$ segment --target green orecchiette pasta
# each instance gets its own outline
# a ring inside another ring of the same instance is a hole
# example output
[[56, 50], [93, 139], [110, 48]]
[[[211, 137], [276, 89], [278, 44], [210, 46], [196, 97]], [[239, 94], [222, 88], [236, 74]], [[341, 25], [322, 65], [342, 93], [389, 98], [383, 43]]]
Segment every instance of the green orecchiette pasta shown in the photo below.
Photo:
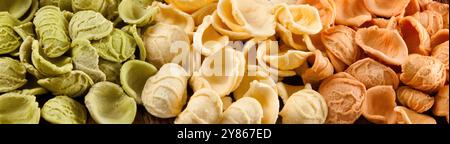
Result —
[[142, 104], [141, 96], [144, 85], [145, 85], [148, 78], [154, 75], [157, 71], [156, 67], [146, 62], [138, 60], [130, 60], [123, 65], [120, 71], [120, 80], [123, 88], [126, 93], [131, 97], [135, 99], [135, 100], [138, 104]]
[[139, 26], [144, 26], [150, 23], [154, 20], [156, 16], [159, 11], [159, 7], [154, 6], [150, 6], [154, 0], [122, 0], [122, 1], [119, 5], [118, 9], [119, 15], [123, 20], [125, 22], [129, 24], [135, 24]]
[[1, 95], [0, 96], [0, 124], [38, 124], [40, 119], [40, 110], [38, 106], [38, 104], [35, 97], [31, 95], [25, 95], [13, 93], [9, 93]]
[[133, 36], [136, 43], [139, 49], [139, 60], [141, 60], [145, 61], [147, 56], [147, 52], [145, 46], [145, 45], [140, 35], [141, 35], [139, 31], [138, 30], [136, 25], [130, 25], [123, 27], [122, 30]]
[[8, 57], [0, 57], [0, 92], [6, 92], [14, 90], [21, 87], [27, 83], [26, 76], [26, 70], [24, 66], [18, 61]]
[[81, 11], [74, 14], [70, 22], [69, 23], [69, 34], [72, 39], [73, 40], [77, 39], [98, 40], [103, 38], [109, 35], [113, 30], [113, 23], [103, 17], [103, 15], [97, 12], [88, 10], [90, 11]]
[[87, 119], [87, 112], [84, 106], [78, 102], [67, 96], [57, 96], [47, 101], [43, 106], [41, 112], [42, 117], [47, 121], [53, 124], [85, 124]]
[[8, 12], [0, 12], [0, 55], [2, 54], [6, 54], [14, 51], [19, 47], [22, 41], [19, 35], [14, 31], [13, 27], [19, 25], [20, 22], [15, 18], [11, 16]]
[[90, 77], [88, 75], [81, 71], [76, 70], [63, 75], [56, 77], [47, 78], [38, 80], [38, 84], [47, 89], [54, 95], [66, 95], [72, 97], [76, 97], [81, 96], [86, 93], [86, 92], [94, 83]]
[[13, 28], [18, 35], [23, 39], [26, 39], [26, 37], [31, 36], [31, 37], [35, 37], [34, 28], [34, 27], [33, 23], [29, 22], [23, 24], [13, 27]]
[[94, 85], [86, 96], [85, 101], [86, 106], [91, 116], [97, 123], [102, 124], [131, 124], [134, 120], [136, 115], [137, 107], [134, 99], [126, 95], [120, 86], [116, 84], [109, 82], [101, 82]]
[[78, 70], [85, 72], [88, 76], [89, 75], [91, 79], [95, 82], [105, 81], [106, 79], [106, 75], [100, 70], [99, 65], [99, 57], [94, 47], [93, 48], [89, 41], [85, 40], [76, 40], [72, 42], [72, 56], [74, 67], [77, 71]]
[[133, 37], [119, 29], [114, 29], [112, 33], [108, 36], [100, 40], [96, 41], [95, 41], [91, 44], [96, 48], [99, 55], [101, 57], [106, 60], [108, 60], [114, 62], [123, 62], [130, 58], [134, 54], [136, 46], [136, 43]]
[[73, 69], [72, 60], [70, 57], [60, 56], [62, 57], [54, 58], [52, 59], [45, 56], [42, 51], [37, 40], [33, 40], [32, 47], [32, 51], [31, 58], [32, 62], [35, 67], [42, 75], [49, 76], [56, 76], [64, 74], [69, 72]]
[[95, 11], [100, 13], [106, 17], [106, 18], [111, 20], [113, 17], [118, 15], [116, 11], [117, 11], [117, 8], [118, 4], [117, 0], [72, 0], [72, 10], [75, 12], [89, 10]]
[[117, 83], [115, 84], [120, 84], [120, 70], [122, 66], [122, 64], [121, 63], [113, 62], [106, 60], [104, 60], [100, 58], [99, 63], [99, 67], [102, 72], [106, 75], [106, 80], [110, 82]]
[[39, 79], [46, 77], [42, 75], [32, 64], [32, 58], [31, 60], [32, 54], [32, 44], [34, 39], [30, 36], [29, 36], [25, 38], [23, 43], [22, 44], [19, 49], [19, 58], [22, 63], [25, 67], [26, 71], [35, 77]]
[[49, 58], [53, 58], [58, 57], [62, 55], [69, 50], [70, 46], [70, 39], [68, 36], [67, 25], [68, 23], [65, 18], [63, 14], [58, 7], [52, 6], [44, 6], [37, 12], [33, 22], [36, 27], [36, 32], [39, 38], [40, 43], [43, 49], [43, 51]]
[[28, 9], [28, 10], [25, 15], [18, 19], [23, 23], [30, 22], [34, 17], [36, 12], [39, 8], [39, 1], [37, 0], [32, 0], [32, 4], [31, 5]]
[[32, 4], [32, 0], [0, 0], [0, 11], [6, 11], [12, 15], [13, 17], [18, 18], [22, 17], [28, 10], [31, 6]]
[[58, 7], [62, 10], [68, 11], [72, 11], [72, 0], [40, 0], [40, 6], [43, 7], [49, 5], [57, 6]]

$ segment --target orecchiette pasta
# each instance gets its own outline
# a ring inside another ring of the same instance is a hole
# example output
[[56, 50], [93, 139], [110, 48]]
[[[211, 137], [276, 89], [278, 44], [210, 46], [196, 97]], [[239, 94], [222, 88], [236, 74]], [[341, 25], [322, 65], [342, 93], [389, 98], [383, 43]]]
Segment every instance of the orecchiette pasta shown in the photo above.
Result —
[[159, 7], [160, 11], [156, 16], [156, 22], [161, 23], [163, 23], [177, 26], [189, 34], [193, 32], [194, 30], [195, 24], [194, 20], [191, 15], [188, 14], [178, 9], [171, 5], [166, 5], [162, 3], [158, 2], [154, 2], [152, 6], [156, 6]]
[[1, 57], [0, 60], [0, 93], [2, 92], [6, 92], [14, 90], [21, 87], [27, 83], [26, 74], [26, 70], [24, 66], [18, 61], [11, 58], [5, 57]]
[[133, 37], [125, 32], [121, 30], [117, 29], [114, 29], [111, 34], [102, 39], [101, 39], [97, 41], [93, 41], [92, 45], [96, 48], [99, 55], [101, 57], [106, 60], [108, 60], [114, 62], [123, 62], [130, 58], [134, 53], [136, 47], [136, 43]]
[[36, 32], [41, 44], [43, 49], [43, 53], [50, 58], [54, 58], [58, 57], [62, 55], [69, 50], [70, 46], [70, 39], [68, 35], [68, 29], [67, 27], [68, 23], [59, 8], [52, 6], [45, 6], [37, 11], [36, 16], [33, 21], [33, 22], [36, 27]]
[[212, 18], [211, 16], [207, 16], [203, 19], [203, 23], [199, 25], [196, 31], [193, 36], [193, 46], [195, 50], [205, 56], [208, 56], [218, 51], [228, 45], [229, 41], [229, 37], [228, 36], [224, 36], [217, 32], [212, 26]]
[[397, 89], [397, 98], [400, 103], [401, 104], [406, 107], [410, 108], [410, 109], [419, 113], [422, 113], [428, 110], [433, 106], [434, 102], [434, 98], [429, 96], [429, 95], [417, 90], [412, 89], [406, 86], [403, 86]]
[[434, 102], [435, 102], [432, 109], [433, 114], [437, 116], [447, 116], [448, 118], [449, 112], [449, 85], [447, 85], [445, 86], [440, 88], [440, 89], [437, 94], [436, 94], [434, 98]]
[[238, 32], [242, 32], [247, 33], [256, 38], [266, 38], [271, 36], [275, 34], [275, 25], [276, 27], [275, 17], [272, 13], [271, 8], [271, 3], [265, 0], [248, 0], [244, 1], [238, 0], [219, 0], [218, 5], [217, 13], [223, 23], [233, 31]]
[[297, 4], [308, 4], [317, 8], [319, 11], [320, 18], [324, 29], [331, 27], [335, 22], [336, 16], [336, 5], [334, 0], [297, 0]]
[[218, 1], [216, 0], [165, 0], [167, 3], [173, 5], [177, 8], [187, 13], [191, 13], [209, 4]]
[[90, 77], [86, 74], [84, 72], [75, 70], [70, 72], [66, 74], [61, 75], [57, 77], [52, 77], [38, 80], [38, 84], [52, 92], [55, 95], [64, 95], [72, 97], [77, 97], [81, 96], [86, 93], [89, 89], [94, 83]]
[[46, 76], [57, 76], [63, 74], [69, 73], [73, 68], [72, 62], [72, 58], [64, 56], [63, 56], [56, 58], [48, 58], [43, 52], [38, 41], [37, 40], [33, 40], [32, 45], [32, 49], [31, 60], [36, 69], [43, 75]]
[[[341, 25], [337, 25], [327, 29], [321, 32], [321, 39], [325, 47], [330, 60], [334, 67], [336, 71], [340, 72], [344, 71], [346, 67], [352, 64], [358, 60], [362, 56], [362, 51], [357, 45], [354, 40], [356, 32], [352, 29], [346, 26]], [[341, 68], [340, 69], [339, 63], [347, 65]]]
[[242, 80], [244, 75], [246, 61], [242, 53], [233, 49], [229, 48], [225, 48], [205, 58], [202, 65], [198, 71], [194, 73], [189, 82], [194, 91], [199, 90], [203, 88], [209, 88], [215, 90], [220, 96], [224, 96], [228, 95], [232, 92], [238, 87]]
[[436, 120], [432, 117], [422, 114], [416, 112], [408, 109], [408, 108], [402, 106], [398, 106], [394, 108], [395, 113], [396, 111], [397, 117], [397, 123], [400, 124], [436, 124]]
[[303, 82], [306, 83], [310, 83], [314, 85], [318, 84], [321, 81], [332, 75], [333, 75], [334, 71], [333, 66], [328, 58], [324, 56], [320, 50], [316, 50], [312, 56], [307, 59], [311, 62], [311, 68], [310, 66], [309, 68], [307, 64], [303, 65], [303, 67], [299, 68], [299, 75], [303, 78]]
[[335, 0], [336, 8], [336, 23], [339, 24], [351, 26], [359, 26], [363, 24], [364, 22], [368, 21], [372, 18], [371, 14], [366, 8], [363, 0]]
[[442, 16], [438, 13], [434, 11], [428, 10], [422, 12], [418, 12], [413, 15], [412, 16], [420, 22], [426, 29], [429, 35], [431, 36], [444, 27]]
[[149, 6], [152, 4], [153, 0], [122, 0], [118, 6], [118, 9], [119, 15], [124, 21], [125, 22], [131, 24], [135, 24], [139, 26], [143, 26], [148, 24], [154, 20], [156, 16], [159, 11], [159, 7]]
[[197, 26], [200, 25], [203, 21], [204, 17], [209, 16], [207, 15], [211, 15], [216, 11], [217, 7], [217, 3], [212, 3], [208, 4], [201, 8], [191, 14], [195, 22], [196, 27]]
[[176, 64], [170, 63], [162, 66], [160, 70], [153, 76], [148, 79], [145, 84], [141, 94], [142, 101], [147, 111], [154, 116], [161, 118], [168, 118], [175, 117], [181, 112], [183, 107], [186, 103], [187, 95], [186, 97], [187, 77], [187, 72], [180, 66]]
[[392, 124], [396, 123], [397, 117], [395, 112], [394, 109], [397, 105], [396, 102], [396, 94], [394, 88], [391, 86], [379, 85], [368, 89], [366, 93], [366, 97], [364, 101], [361, 109], [362, 111], [362, 115], [368, 120], [374, 123], [381, 124]]
[[261, 105], [255, 98], [249, 97], [243, 97], [230, 105], [230, 107], [229, 107], [224, 111], [222, 120], [221, 121], [222, 124], [261, 124], [261, 121], [263, 117], [263, 109]]
[[293, 94], [289, 97], [279, 115], [282, 117], [282, 122], [286, 124], [324, 124], [327, 117], [328, 112], [328, 108], [324, 98], [317, 92], [312, 89], [310, 84], [307, 84], [305, 89], [299, 91]]
[[253, 65], [248, 65], [247, 68], [247, 70], [244, 75], [242, 79], [242, 80], [237, 88], [233, 93], [233, 97], [237, 100], [243, 97], [243, 95], [247, 92], [250, 87], [250, 83], [256, 80], [260, 82], [264, 83], [272, 87], [276, 90], [275, 85], [276, 85], [273, 79], [265, 72], [260, 69], [260, 67]]
[[38, 124], [40, 119], [40, 110], [36, 101], [36, 97], [29, 95], [16, 94], [12, 93], [8, 93], [6, 94], [0, 95], [0, 124]]
[[400, 15], [405, 9], [408, 5], [410, 1], [411, 0], [398, 0], [394, 1], [384, 0], [364, 0], [364, 4], [368, 11], [369, 11], [373, 14], [380, 16], [389, 18], [390, 17]]
[[0, 54], [6, 54], [15, 51], [20, 46], [21, 42], [21, 40], [18, 34], [15, 32], [14, 31], [13, 27], [19, 24], [20, 23], [17, 19], [12, 17], [8, 12], [0, 12]]
[[377, 60], [393, 65], [399, 65], [403, 64], [406, 60], [408, 55], [408, 49], [407, 45], [400, 35], [398, 31], [383, 28], [379, 28], [375, 26], [371, 27], [358, 29], [355, 35], [355, 42], [371, 57]]
[[120, 70], [120, 80], [122, 87], [127, 94], [131, 97], [134, 98], [137, 104], [142, 104], [141, 95], [148, 78], [149, 78], [154, 75], [157, 71], [156, 67], [150, 64], [143, 61], [135, 60], [130, 60], [123, 64], [123, 65]]
[[274, 8], [275, 10], [275, 16], [278, 23], [285, 27], [293, 33], [298, 34], [316, 34], [322, 30], [322, 25], [319, 14], [318, 10], [314, 7], [307, 5], [294, 5], [280, 4], [282, 5], [278, 5]]
[[78, 39], [97, 40], [101, 39], [109, 35], [113, 30], [113, 23], [109, 21], [101, 14], [97, 12], [88, 10], [89, 11], [81, 11], [74, 14], [70, 21], [68, 26], [69, 34], [72, 40]]
[[408, 48], [408, 52], [411, 53], [417, 53], [423, 55], [429, 55], [431, 51], [430, 42], [430, 37], [427, 31], [422, 25], [421, 23], [412, 17], [407, 16], [409, 17], [402, 18], [399, 22], [400, 31], [405, 42]]
[[43, 7], [43, 6], [52, 5], [59, 7], [61, 10], [70, 11], [72, 10], [72, 0], [40, 0], [39, 3], [40, 1], [39, 5]]
[[324, 98], [327, 104], [328, 108], [328, 115], [325, 123], [351, 124], [355, 122], [359, 118], [362, 113], [361, 109], [366, 93], [366, 87], [360, 82], [348, 74], [344, 73], [339, 73], [328, 78], [322, 82], [319, 88], [319, 92]]
[[99, 56], [97, 52], [93, 46], [91, 45], [89, 41], [85, 40], [76, 40], [72, 42], [72, 57], [74, 68], [74, 69], [82, 71], [88, 75], [95, 82], [105, 81], [106, 79], [106, 75], [100, 70], [99, 65]]
[[136, 115], [137, 107], [134, 99], [126, 95], [125, 93], [119, 85], [109, 82], [100, 82], [93, 85], [84, 99], [84, 101], [89, 112], [91, 117], [99, 124], [131, 124], [134, 120]]
[[223, 104], [221, 100], [219, 95], [213, 90], [209, 89], [200, 89], [194, 93], [191, 97], [185, 109], [179, 114], [175, 120], [174, 124], [219, 124], [223, 116]]
[[369, 58], [365, 58], [354, 63], [344, 72], [346, 72], [353, 76], [365, 85], [368, 89], [375, 86], [382, 85], [391, 85], [396, 90], [399, 84], [400, 83], [397, 75], [394, 70], [374, 60]]
[[250, 83], [250, 87], [243, 97], [251, 97], [256, 99], [261, 105], [263, 109], [263, 117], [261, 123], [264, 124], [274, 124], [278, 118], [279, 110], [280, 107], [277, 92], [271, 86], [257, 81], [254, 81]]
[[87, 119], [87, 113], [85, 108], [83, 105], [69, 97], [65, 96], [57, 96], [47, 101], [44, 105], [41, 110], [42, 116], [45, 120], [54, 124], [85, 124]]
[[428, 56], [424, 56], [416, 54], [411, 54], [408, 58], [406, 62], [402, 66], [402, 72], [400, 76], [400, 80], [405, 84], [415, 89], [430, 93], [436, 92], [442, 86], [443, 86], [446, 80], [446, 73], [445, 75], [446, 70], [444, 64], [438, 60], [434, 58]]

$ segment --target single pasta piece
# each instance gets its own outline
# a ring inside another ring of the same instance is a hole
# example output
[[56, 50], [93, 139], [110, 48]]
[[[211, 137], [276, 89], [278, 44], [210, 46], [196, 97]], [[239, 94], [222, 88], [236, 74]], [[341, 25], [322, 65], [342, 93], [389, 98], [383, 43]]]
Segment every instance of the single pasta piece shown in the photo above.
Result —
[[231, 104], [231, 106], [226, 109], [223, 114], [223, 117], [221, 121], [222, 124], [261, 124], [261, 123], [263, 116], [263, 109], [260, 103], [255, 98], [249, 97], [244, 97]]
[[397, 89], [397, 98], [401, 105], [408, 107], [410, 109], [419, 113], [422, 113], [428, 110], [433, 106], [434, 102], [434, 98], [429, 96], [428, 94], [423, 93], [423, 92], [412, 89], [406, 86], [403, 86]]
[[440, 88], [439, 92], [435, 95], [434, 100], [435, 98], [434, 102], [435, 102], [433, 107], [432, 110], [433, 114], [437, 116], [444, 116], [448, 117], [449, 115], [449, 85], [447, 85], [445, 86]]
[[[321, 39], [326, 48], [326, 52], [329, 57], [332, 64], [333, 64], [334, 68], [341, 72], [348, 66], [355, 62], [360, 58], [362, 54], [362, 50], [358, 47], [354, 40], [356, 32], [352, 29], [346, 26], [341, 25], [337, 25], [330, 28], [326, 29], [321, 32]], [[346, 65], [345, 68], [340, 68], [338, 63], [342, 63]]]
[[327, 105], [324, 98], [317, 92], [312, 89], [310, 84], [307, 84], [304, 89], [297, 92], [293, 94], [289, 97], [279, 115], [282, 117], [282, 124], [324, 124], [327, 117], [328, 111]]
[[327, 104], [328, 108], [328, 115], [325, 123], [332, 124], [352, 124], [361, 116], [362, 112], [362, 104], [365, 98], [366, 92], [366, 87], [360, 82], [347, 73], [342, 72], [332, 76], [328, 78], [322, 82], [319, 88], [319, 92], [324, 98]]
[[183, 107], [186, 103], [187, 98], [186, 94], [187, 84], [187, 72], [180, 66], [176, 64], [170, 63], [162, 66], [160, 70], [153, 76], [147, 79], [147, 81], [144, 86], [141, 97], [144, 105], [147, 111], [151, 114], [156, 117], [163, 118], [168, 118], [175, 117], [181, 112]]
[[394, 108], [394, 110], [397, 114], [397, 124], [436, 124], [436, 120], [434, 118], [427, 115], [418, 113], [407, 108], [402, 106], [398, 106]]
[[223, 105], [222, 101], [219, 96], [214, 90], [208, 89], [201, 89], [196, 91], [189, 101], [185, 109], [179, 114], [175, 120], [174, 124], [219, 124], [223, 116]]
[[264, 124], [275, 124], [279, 114], [279, 110], [280, 106], [277, 93], [272, 87], [266, 84], [256, 81], [252, 81], [254, 82], [251, 82], [249, 90], [245, 93], [243, 97], [251, 97], [256, 99], [261, 105], [263, 109], [263, 117], [261, 123]]
[[446, 80], [446, 69], [443, 63], [436, 59], [428, 56], [424, 56], [416, 54], [411, 54], [408, 58], [406, 62], [402, 66], [402, 72], [400, 76], [400, 80], [405, 84], [415, 89], [422, 91], [426, 93], [431, 93], [438, 92], [439, 88], [443, 86]]
[[408, 48], [408, 51], [411, 55], [411, 53], [415, 53], [423, 55], [429, 55], [431, 51], [430, 42], [430, 37], [426, 29], [420, 22], [413, 17], [409, 16], [408, 17], [402, 18], [399, 22], [400, 32]]
[[203, 23], [200, 24], [197, 29], [194, 33], [193, 40], [193, 46], [195, 50], [205, 56], [209, 56], [220, 50], [224, 48], [228, 45], [229, 41], [229, 37], [227, 36], [223, 36], [212, 27], [212, 18], [211, 16], [207, 16], [203, 19]]
[[366, 95], [366, 97], [363, 103], [362, 110], [362, 114], [365, 118], [371, 122], [379, 124], [395, 124], [396, 122], [396, 114], [394, 110], [394, 109], [397, 105], [396, 104], [396, 96], [395, 91], [392, 86], [391, 86], [379, 85], [381, 86], [376, 86], [368, 89]]
[[367, 87], [365, 88], [371, 88], [375, 86], [382, 85], [390, 85], [396, 90], [400, 82], [397, 75], [394, 70], [374, 60], [369, 58], [365, 58], [354, 63], [345, 71], [353, 76], [361, 82]]
[[192, 77], [190, 78], [189, 83], [194, 91], [194, 92], [203, 88], [207, 88], [215, 90], [221, 97], [228, 95], [232, 92], [237, 89], [243, 78], [245, 70], [245, 59], [242, 53], [233, 49], [229, 48], [225, 48], [220, 50], [213, 54], [205, 58], [202, 65], [198, 71], [194, 73]]
[[357, 30], [355, 37], [355, 41], [368, 55], [374, 59], [393, 65], [400, 65], [404, 63], [407, 59], [408, 55], [408, 49], [407, 45], [400, 35], [396, 30], [392, 30], [383, 28], [379, 28], [375, 26], [367, 28], [361, 28]]
[[308, 61], [311, 63], [311, 67], [308, 67], [306, 64], [302, 67], [298, 69], [299, 73], [302, 78], [304, 83], [310, 83], [313, 85], [317, 85], [321, 81], [332, 75], [333, 75], [334, 71], [333, 66], [328, 58], [324, 56], [320, 50], [316, 50], [312, 56], [308, 57]]

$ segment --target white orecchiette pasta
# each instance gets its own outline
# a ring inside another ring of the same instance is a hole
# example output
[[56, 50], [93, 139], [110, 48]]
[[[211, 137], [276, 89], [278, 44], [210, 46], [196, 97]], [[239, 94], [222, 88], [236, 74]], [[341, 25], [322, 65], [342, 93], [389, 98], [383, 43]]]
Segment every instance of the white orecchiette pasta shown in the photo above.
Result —
[[187, 72], [180, 66], [176, 64], [170, 63], [162, 66], [158, 73], [148, 79], [146, 83], [142, 92], [142, 100], [145, 107], [148, 112], [154, 116], [161, 118], [167, 118], [176, 117], [181, 111], [186, 102], [187, 96], [186, 97], [187, 77]]
[[179, 114], [174, 123], [177, 124], [215, 124], [219, 123], [223, 115], [223, 105], [222, 101], [219, 96], [214, 90], [208, 89], [201, 89], [194, 93], [194, 94], [190, 99], [188, 104], [184, 111]]
[[222, 119], [221, 123], [224, 124], [260, 124], [263, 116], [263, 110], [261, 105], [255, 98], [249, 97], [244, 97], [235, 102], [228, 108], [224, 111], [223, 119]]
[[280, 113], [282, 117], [282, 123], [289, 124], [289, 123], [294, 124], [322, 124], [325, 122], [328, 112], [328, 108], [324, 99], [320, 94], [312, 89], [308, 83], [306, 88], [295, 93], [288, 99]]

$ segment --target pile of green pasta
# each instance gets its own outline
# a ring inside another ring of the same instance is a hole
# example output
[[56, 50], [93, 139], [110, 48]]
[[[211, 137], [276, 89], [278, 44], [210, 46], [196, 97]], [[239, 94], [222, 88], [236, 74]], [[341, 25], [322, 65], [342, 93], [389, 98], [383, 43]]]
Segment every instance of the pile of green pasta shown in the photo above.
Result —
[[[147, 78], [155, 74], [157, 70], [153, 65], [145, 62], [146, 56], [145, 48], [140, 33], [141, 28], [151, 25], [158, 11], [157, 7], [150, 6], [153, 0], [0, 0], [0, 124], [21, 123], [39, 123], [41, 117], [48, 122], [56, 124], [86, 124], [88, 114], [98, 123], [132, 123], [136, 114], [137, 105], [136, 101], [140, 101], [140, 94]], [[54, 95], [41, 108], [35, 98], [41, 95]], [[84, 97], [84, 105], [73, 99]]]

